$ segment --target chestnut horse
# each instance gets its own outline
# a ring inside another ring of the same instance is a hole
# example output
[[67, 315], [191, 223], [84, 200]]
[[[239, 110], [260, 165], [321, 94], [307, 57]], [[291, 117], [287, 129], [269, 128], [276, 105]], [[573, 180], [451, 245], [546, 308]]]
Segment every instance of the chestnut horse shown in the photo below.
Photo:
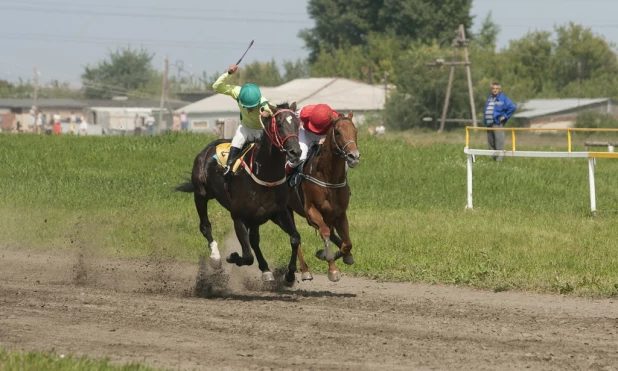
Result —
[[[337, 117], [331, 116], [332, 124], [326, 135], [324, 142], [317, 150], [310, 154], [297, 175], [303, 179], [297, 187], [290, 187], [290, 199], [289, 206], [294, 212], [307, 219], [308, 224], [317, 229], [324, 242], [325, 250], [319, 250], [315, 255], [320, 259], [329, 262], [328, 279], [334, 282], [339, 281], [341, 276], [334, 262], [338, 258], [343, 257], [344, 263], [350, 265], [355, 262], [351, 252], [352, 244], [350, 239], [348, 221], [346, 212], [349, 204], [350, 192], [346, 174], [346, 163], [351, 169], [359, 165], [360, 155], [357, 144], [357, 137], [358, 131], [352, 120], [354, 114], [350, 111], [347, 116], [341, 114]], [[299, 248], [298, 254], [303, 280], [312, 280], [311, 274]], [[335, 243], [340, 248], [334, 254], [331, 249], [331, 242]], [[334, 232], [335, 228], [341, 239]]]
[[238, 266], [252, 265], [254, 260], [251, 249], [255, 252], [264, 281], [273, 281], [274, 277], [259, 247], [259, 227], [270, 220], [282, 228], [290, 237], [292, 255], [285, 279], [288, 284], [294, 284], [295, 277], [297, 253], [300, 242], [300, 236], [296, 229], [293, 219], [287, 207], [289, 194], [285, 180], [286, 176], [284, 166], [287, 158], [292, 162], [297, 162], [301, 153], [297, 133], [301, 123], [295, 115], [296, 103], [290, 105], [269, 106], [274, 113], [270, 119], [261, 118], [265, 131], [256, 149], [247, 153], [243, 159], [242, 168], [237, 171], [227, 183], [224, 179], [222, 166], [216, 158], [217, 146], [230, 140], [217, 140], [209, 144], [195, 157], [191, 180], [177, 186], [176, 190], [184, 192], [194, 193], [195, 206], [200, 219], [199, 229], [208, 242], [211, 251], [210, 264], [215, 270], [221, 267], [220, 255], [217, 243], [212, 236], [212, 228], [209, 220], [207, 207], [208, 201], [214, 198], [231, 213], [237, 237], [242, 247], [242, 257], [234, 252], [225, 260]]

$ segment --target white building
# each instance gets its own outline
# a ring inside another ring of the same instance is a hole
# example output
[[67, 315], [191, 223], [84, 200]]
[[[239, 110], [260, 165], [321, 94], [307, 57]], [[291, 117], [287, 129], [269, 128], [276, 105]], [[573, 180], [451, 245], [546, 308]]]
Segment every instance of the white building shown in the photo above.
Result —
[[[263, 96], [267, 98], [273, 105], [285, 102], [291, 103], [296, 102], [299, 108], [307, 105], [324, 103], [329, 105], [337, 112], [347, 114], [348, 110], [354, 112], [354, 121], [357, 125], [362, 123], [366, 113], [384, 110], [385, 96], [385, 86], [377, 86], [343, 78], [305, 78], [291, 81], [277, 87], [260, 87]], [[221, 120], [226, 122], [224, 137], [230, 137], [233, 132], [233, 127], [239, 122], [239, 111], [237, 103], [230, 97], [222, 94], [217, 94], [176, 110], [176, 114], [184, 111], [187, 115], [190, 123], [190, 130], [200, 132], [213, 132], [215, 128], [215, 121]]]

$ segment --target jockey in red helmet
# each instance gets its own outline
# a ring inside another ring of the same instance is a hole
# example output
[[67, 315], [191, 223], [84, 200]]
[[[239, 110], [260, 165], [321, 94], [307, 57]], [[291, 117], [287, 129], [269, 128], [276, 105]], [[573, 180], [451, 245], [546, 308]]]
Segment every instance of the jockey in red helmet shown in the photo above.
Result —
[[296, 164], [286, 163], [286, 172], [289, 174], [293, 172], [295, 168], [307, 158], [308, 150], [314, 143], [318, 143], [325, 138], [326, 134], [330, 128], [332, 123], [331, 117], [338, 117], [338, 113], [326, 104], [318, 104], [316, 105], [309, 105], [299, 109], [296, 113], [297, 117], [301, 120], [301, 126], [299, 130], [299, 140], [301, 151], [300, 161]]

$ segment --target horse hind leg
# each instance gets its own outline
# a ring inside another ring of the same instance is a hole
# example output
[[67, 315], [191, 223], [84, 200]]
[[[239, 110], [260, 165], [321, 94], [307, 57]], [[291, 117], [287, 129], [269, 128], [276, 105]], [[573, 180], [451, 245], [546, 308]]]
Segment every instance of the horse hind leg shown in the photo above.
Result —
[[331, 235], [331, 230], [325, 223], [320, 212], [314, 208], [308, 209], [307, 215], [310, 219], [310, 224], [317, 226], [321, 237], [323, 239], [325, 248], [317, 252], [316, 255], [318, 259], [327, 261], [329, 266], [328, 271], [328, 277], [330, 281], [335, 282], [339, 281], [341, 278], [341, 274], [334, 262], [335, 256], [331, 249], [331, 243], [330, 239]]
[[354, 265], [354, 258], [351, 252], [352, 248], [352, 243], [349, 234], [349, 226], [347, 216], [345, 213], [338, 221], [337, 219], [335, 227], [337, 231], [341, 236], [341, 245], [339, 245], [340, 249], [337, 253], [343, 257], [344, 264], [350, 265]]
[[207, 206], [208, 202], [208, 197], [196, 192], [195, 191], [194, 196], [195, 205], [200, 219], [199, 229], [203, 236], [207, 239], [211, 253], [209, 259], [210, 266], [214, 269], [221, 269], [221, 256], [218, 247], [218, 243], [214, 239], [212, 235], [212, 228], [211, 223], [208, 217], [208, 210]]
[[289, 215], [291, 224], [293, 226], [292, 230], [286, 230], [282, 222], [278, 220], [273, 220], [280, 228], [290, 235], [290, 241], [292, 252], [289, 265], [288, 266], [288, 271], [286, 275], [286, 282], [288, 286], [292, 286], [295, 280], [295, 273], [297, 269], [296, 260], [298, 260], [301, 271], [301, 277], [302, 281], [309, 281], [313, 280], [313, 277], [306, 262], [302, 253], [302, 245], [300, 235], [298, 232], [294, 219], [294, 213], [292, 209], [288, 208]]
[[258, 266], [262, 274], [262, 281], [266, 282], [270, 282], [275, 281], [274, 275], [270, 270], [267, 262], [262, 254], [261, 249], [259, 245], [260, 241], [259, 226], [254, 226], [249, 228], [249, 237], [251, 246], [255, 253], [255, 255], [258, 261]]

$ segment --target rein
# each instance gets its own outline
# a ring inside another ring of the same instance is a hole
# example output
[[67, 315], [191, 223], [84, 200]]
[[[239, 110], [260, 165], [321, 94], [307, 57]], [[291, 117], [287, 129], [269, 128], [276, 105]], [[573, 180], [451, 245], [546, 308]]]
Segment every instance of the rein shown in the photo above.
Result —
[[[288, 112], [292, 113], [294, 116], [294, 112], [290, 109], [279, 109], [273, 115], [267, 129], [260, 119], [264, 132], [270, 139], [272, 144], [282, 152], [288, 152], [284, 147], [284, 143], [289, 139], [293, 137], [299, 137], [296, 133], [289, 134], [284, 138], [282, 138], [277, 125], [276, 117], [279, 113]], [[286, 175], [281, 179], [275, 182], [266, 182], [259, 179], [257, 177], [252, 170], [255, 149], [251, 156], [250, 164], [248, 166], [243, 160], [241, 164], [246, 171], [257, 184], [268, 187], [274, 187], [283, 184], [287, 179]], [[271, 133], [268, 129], [270, 129]]]
[[282, 152], [286, 152], [284, 145], [285, 141], [286, 141], [292, 137], [298, 137], [298, 134], [294, 133], [290, 134], [284, 138], [282, 138], [277, 126], [276, 117], [279, 113], [288, 112], [295, 114], [291, 109], [281, 109], [276, 111], [273, 115], [268, 127], [272, 133], [272, 135], [266, 127], [262, 122], [262, 120], [260, 120], [265, 133], [271, 140], [272, 144]]

